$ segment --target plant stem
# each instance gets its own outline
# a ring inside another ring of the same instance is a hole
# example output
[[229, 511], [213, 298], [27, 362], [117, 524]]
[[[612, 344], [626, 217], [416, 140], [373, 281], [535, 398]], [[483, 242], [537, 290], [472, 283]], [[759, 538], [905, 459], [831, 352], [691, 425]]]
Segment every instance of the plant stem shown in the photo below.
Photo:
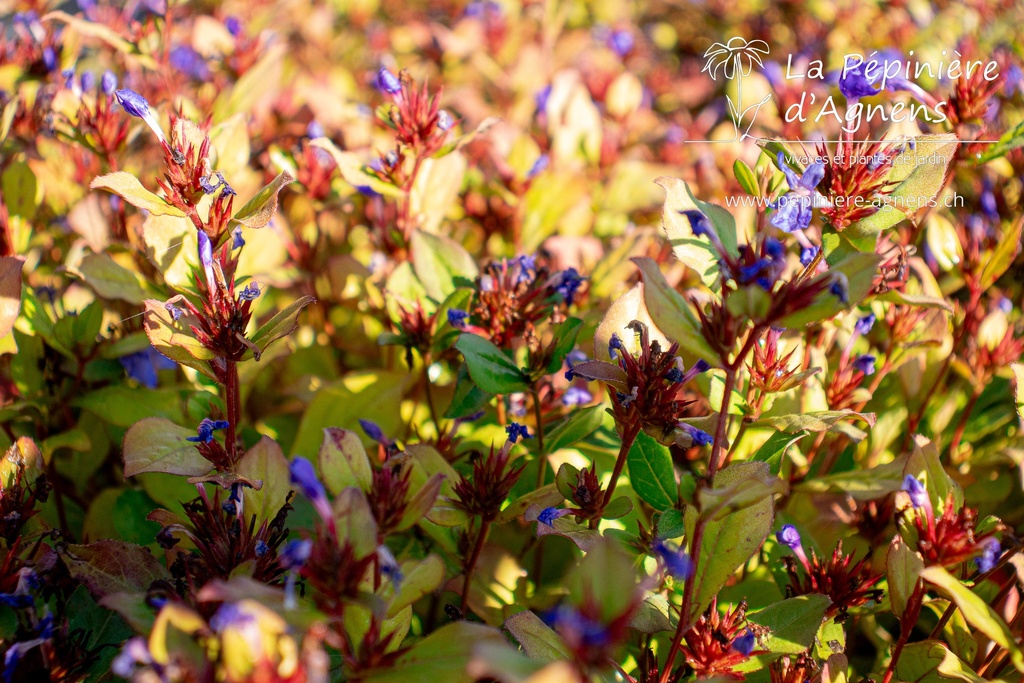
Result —
[[535, 429], [537, 438], [538, 452], [538, 470], [536, 484], [537, 489], [541, 488], [544, 484], [544, 480], [547, 469], [547, 460], [545, 456], [544, 443], [544, 430], [538, 389], [534, 386], [531, 390], [535, 417], [536, 425]]
[[734, 363], [729, 365], [726, 369], [726, 376], [721, 408], [719, 412], [717, 424], [706, 476], [709, 486], [712, 482], [717, 471], [727, 430], [728, 412], [731, 396], [736, 384], [736, 365], [741, 362], [743, 355], [741, 354]]
[[431, 417], [435, 427], [438, 437], [441, 437], [441, 427], [437, 415], [432, 395], [431, 382], [429, 376], [429, 372], [430, 362], [428, 357], [423, 357], [423, 377], [426, 399]]
[[625, 427], [620, 448], [609, 484], [604, 496], [601, 507], [602, 514], [607, 505], [611, 502], [616, 485], [626, 461], [628, 453], [632, 446], [640, 430], [639, 424], [635, 423], [631, 423]]
[[237, 431], [241, 413], [239, 383], [237, 364], [234, 360], [227, 360], [227, 367], [225, 389], [225, 398], [228, 425], [226, 433], [226, 442], [229, 458], [233, 464], [237, 462]]
[[899, 658], [919, 617], [924, 595], [924, 586], [922, 581], [918, 580], [914, 590], [909, 599], [903, 616], [900, 620], [900, 635], [894, 648], [893, 653], [882, 683], [890, 683], [894, 675]]
[[481, 521], [481, 525], [476, 542], [471, 555], [466, 565], [463, 590], [461, 598], [460, 607], [461, 612], [465, 615], [467, 607], [472, 575], [486, 540], [491, 522], [485, 519]]
[[950, 444], [949, 451], [951, 461], [960, 444], [969, 418], [980, 396], [981, 392], [981, 388], [975, 388], [972, 394], [960, 416], [960, 418]]

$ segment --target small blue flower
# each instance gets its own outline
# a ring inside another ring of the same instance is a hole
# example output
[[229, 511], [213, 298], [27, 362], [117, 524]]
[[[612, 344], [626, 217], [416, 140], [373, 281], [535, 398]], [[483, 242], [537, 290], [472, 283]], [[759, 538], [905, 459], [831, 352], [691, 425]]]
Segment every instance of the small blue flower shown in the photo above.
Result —
[[311, 540], [306, 539], [289, 541], [283, 548], [279, 555], [279, 562], [283, 568], [294, 571], [301, 568], [309, 558], [311, 554], [313, 544]]
[[505, 429], [508, 435], [508, 441], [514, 444], [519, 438], [526, 439], [534, 438], [528, 432], [527, 427], [514, 421], [505, 427]]
[[199, 181], [200, 186], [206, 194], [213, 194], [217, 189], [219, 187], [226, 184], [224, 180], [223, 175], [219, 172], [213, 172], [208, 175], [201, 177]]
[[538, 514], [537, 521], [548, 526], [553, 528], [553, 522], [557, 519], [570, 513], [571, 511], [567, 509], [560, 509], [553, 507], [546, 507]]
[[254, 282], [249, 282], [239, 294], [239, 301], [252, 301], [259, 297], [261, 293], [259, 286]]
[[999, 310], [1008, 315], [1013, 311], [1013, 304], [1012, 300], [1006, 297], [1001, 297], [997, 303]]
[[400, 92], [402, 88], [400, 79], [393, 74], [385, 67], [381, 67], [377, 74], [376, 81], [376, 87], [383, 92], [390, 94], [396, 94]]
[[876, 320], [876, 316], [872, 313], [871, 313], [858, 319], [855, 325], [855, 333], [859, 335], [867, 335], [872, 328]]
[[438, 113], [437, 125], [440, 130], [447, 131], [454, 126], [454, 120], [447, 110], [440, 110]]
[[453, 308], [447, 309], [447, 319], [450, 326], [461, 329], [465, 328], [470, 314], [464, 310]]
[[593, 395], [586, 388], [577, 386], [570, 386], [563, 395], [562, 400], [563, 405], [571, 407], [571, 406], [584, 405], [593, 400]]
[[327, 498], [323, 485], [318, 478], [313, 464], [304, 457], [296, 456], [289, 465], [290, 482], [299, 486], [305, 496], [315, 502]]
[[377, 550], [377, 555], [381, 571], [384, 576], [390, 579], [396, 587], [404, 580], [404, 576], [396, 559], [390, 549], [384, 545], [380, 545]]
[[917, 478], [909, 474], [905, 476], [901, 490], [908, 493], [914, 508], [925, 508], [930, 506], [930, 502], [928, 493], [924, 486]]
[[541, 154], [535, 161], [526, 174], [526, 179], [531, 179], [547, 169], [550, 164], [550, 157], [546, 154]]
[[83, 92], [91, 91], [95, 85], [95, 75], [90, 71], [84, 71], [80, 78], [80, 82]]
[[211, 241], [205, 231], [199, 230], [197, 234], [199, 260], [205, 272], [208, 288], [212, 291], [215, 287], [215, 278], [213, 268], [213, 249]]
[[118, 360], [128, 376], [134, 379], [147, 388], [153, 389], [157, 387], [158, 381], [158, 371], [177, 368], [177, 364], [160, 353], [153, 346], [144, 350], [118, 358]]
[[210, 627], [217, 633], [221, 633], [228, 628], [241, 628], [247, 625], [255, 623], [256, 617], [252, 614], [241, 610], [235, 603], [224, 602], [210, 620]]
[[166, 303], [164, 307], [171, 315], [173, 320], [177, 321], [182, 317], [183, 311], [179, 308], [170, 303]]
[[609, 635], [607, 627], [598, 621], [585, 616], [575, 609], [569, 606], [564, 605], [557, 608], [544, 619], [554, 629], [580, 643], [581, 647], [590, 648], [602, 647], [608, 643]]
[[881, 75], [880, 70], [876, 68], [871, 78], [866, 74], [867, 64], [852, 65], [856, 58], [848, 55], [838, 82], [839, 89], [846, 98], [855, 100], [864, 97], [868, 97], [878, 94], [879, 90], [874, 84]]
[[586, 278], [581, 277], [575, 268], [570, 267], [561, 273], [559, 282], [554, 288], [557, 293], [561, 295], [567, 305], [572, 305], [577, 292], [579, 288]]
[[775, 210], [771, 219], [771, 224], [786, 232], [806, 229], [811, 221], [816, 200], [821, 197], [815, 189], [824, 177], [824, 163], [818, 160], [810, 164], [802, 175], [798, 176], [786, 163], [784, 152], [779, 152], [777, 156], [778, 165], [785, 175], [790, 190], [770, 205]]
[[803, 266], [807, 267], [812, 263], [820, 250], [820, 246], [810, 246], [808, 247], [802, 247], [800, 255], [800, 261]]
[[613, 333], [609, 341], [609, 354], [612, 359], [616, 359], [618, 350], [622, 350], [624, 347], [621, 338], [615, 333]]
[[144, 97], [129, 89], [121, 89], [115, 91], [115, 95], [118, 101], [128, 114], [140, 118], [147, 119], [151, 114], [148, 103]]
[[845, 277], [836, 277], [830, 286], [829, 291], [832, 295], [836, 296], [842, 304], [849, 304], [849, 299], [848, 288]]
[[986, 573], [992, 570], [997, 563], [1001, 554], [1001, 542], [995, 538], [989, 538], [985, 543], [982, 555], [974, 560], [978, 568], [981, 573]]
[[212, 420], [209, 418], [204, 418], [199, 424], [197, 428], [197, 436], [193, 437], [186, 437], [186, 440], [195, 443], [209, 443], [213, 441], [213, 431], [227, 429], [229, 426], [229, 422], [222, 420]]
[[684, 376], [684, 372], [677, 367], [673, 367], [666, 373], [665, 378], [666, 380], [672, 383], [682, 383]]
[[232, 37], [238, 37], [242, 31], [242, 24], [240, 19], [235, 16], [230, 16], [224, 19], [224, 25]]
[[854, 368], [858, 370], [864, 374], [869, 376], [874, 374], [875, 370], [875, 364], [876, 360], [875, 355], [865, 354], [858, 357], [853, 364]]
[[750, 629], [746, 629], [743, 634], [733, 640], [731, 647], [734, 651], [746, 657], [750, 656], [755, 646], [756, 642], [755, 635]]
[[620, 57], [625, 57], [633, 50], [635, 42], [633, 34], [627, 30], [619, 30], [611, 32], [608, 38], [608, 47]]
[[13, 593], [0, 593], [0, 603], [13, 609], [21, 609], [31, 607], [34, 603], [34, 597], [27, 593], [23, 594]]
[[673, 545], [661, 540], [656, 540], [652, 547], [658, 557], [665, 567], [667, 573], [677, 580], [684, 580], [689, 579], [693, 571], [693, 564], [691, 559], [683, 548], [673, 547]]
[[57, 55], [53, 48], [48, 46], [43, 49], [42, 57], [44, 66], [48, 72], [54, 71], [58, 65], [58, 60]]
[[145, 640], [141, 637], [133, 637], [126, 642], [119, 653], [111, 662], [110, 669], [116, 675], [126, 679], [132, 678], [136, 663], [148, 664], [153, 661]]
[[693, 426], [686, 423], [680, 422], [678, 427], [691, 438], [692, 446], [701, 447], [713, 444], [714, 440], [713, 436]]
[[184, 75], [196, 81], [207, 81], [210, 76], [210, 70], [203, 56], [190, 46], [186, 45], [178, 45], [171, 50], [168, 56], [170, 66]]
[[536, 109], [538, 114], [546, 112], [546, 109], [551, 92], [551, 85], [546, 86], [536, 93], [534, 97]]
[[381, 444], [391, 444], [390, 440], [386, 437], [380, 427], [375, 423], [369, 420], [361, 419], [358, 422], [365, 433], [373, 440]]
[[118, 81], [117, 77], [111, 70], [106, 70], [102, 75], [100, 84], [101, 90], [105, 95], [109, 96], [113, 94], [117, 87]]
[[263, 540], [258, 540], [255, 544], [254, 549], [254, 553], [257, 558], [262, 557], [266, 555], [269, 551], [269, 547]]
[[241, 226], [235, 228], [232, 232], [232, 249], [238, 249], [245, 246], [246, 242], [244, 238], [243, 238]]
[[64, 79], [64, 86], [70, 89], [74, 87], [74, 81], [75, 73], [73, 69], [66, 69], [61, 72], [61, 75]]
[[312, 139], [321, 138], [325, 137], [325, 131], [322, 125], [318, 121], [314, 120], [307, 125], [306, 136]]
[[704, 213], [698, 210], [692, 209], [678, 212], [688, 218], [691, 229], [695, 237], [708, 236], [709, 238], [717, 236], [710, 221]]
[[788, 524], [783, 526], [781, 530], [776, 533], [777, 540], [782, 544], [794, 549], [802, 546], [801, 537], [795, 526]]

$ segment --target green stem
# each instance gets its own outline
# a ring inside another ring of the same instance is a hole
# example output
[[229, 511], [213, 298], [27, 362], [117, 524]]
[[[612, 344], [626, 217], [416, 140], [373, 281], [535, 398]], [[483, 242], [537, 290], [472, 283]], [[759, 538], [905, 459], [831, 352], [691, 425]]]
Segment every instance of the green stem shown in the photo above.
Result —
[[536, 484], [537, 489], [541, 488], [544, 484], [545, 475], [547, 470], [547, 460], [545, 456], [544, 443], [544, 430], [538, 389], [534, 386], [531, 390], [536, 424], [535, 432], [536, 431], [538, 450], [538, 470]]
[[229, 458], [233, 465], [237, 462], [237, 432], [239, 424], [241, 411], [239, 381], [237, 363], [232, 360], [226, 360], [227, 366], [225, 389], [225, 398], [228, 426], [226, 432], [226, 444]]
[[463, 590], [461, 598], [460, 607], [461, 613], [465, 616], [467, 608], [472, 575], [486, 540], [491, 522], [485, 519], [481, 523], [481, 527], [471, 555], [466, 565]]

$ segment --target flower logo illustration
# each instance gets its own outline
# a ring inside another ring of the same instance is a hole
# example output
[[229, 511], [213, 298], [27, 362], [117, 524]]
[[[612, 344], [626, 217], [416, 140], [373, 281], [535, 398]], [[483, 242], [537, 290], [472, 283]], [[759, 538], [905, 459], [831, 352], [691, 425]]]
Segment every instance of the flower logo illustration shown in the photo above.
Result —
[[[749, 132], [756, 118], [758, 109], [772, 97], [769, 93], [761, 101], [744, 109], [742, 105], [742, 78], [750, 75], [755, 62], [759, 67], [763, 67], [762, 56], [769, 55], [769, 46], [765, 41], [759, 40], [747, 41], [740, 37], [733, 37], [725, 44], [717, 42], [707, 49], [704, 55], [706, 61], [702, 72], [708, 72], [712, 79], [716, 81], [720, 70], [726, 80], [736, 79], [737, 85], [736, 102], [729, 94], [725, 95], [734, 120], [735, 134], [733, 141], [749, 137]], [[740, 131], [745, 118], [750, 111], [754, 110], [741, 137]]]

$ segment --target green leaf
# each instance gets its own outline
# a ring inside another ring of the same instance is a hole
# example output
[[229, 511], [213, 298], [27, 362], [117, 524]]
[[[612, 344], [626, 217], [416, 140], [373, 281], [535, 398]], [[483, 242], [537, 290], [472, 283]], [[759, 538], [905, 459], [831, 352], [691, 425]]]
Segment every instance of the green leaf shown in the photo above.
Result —
[[926, 208], [945, 184], [948, 166], [953, 160], [960, 142], [955, 134], [934, 134], [915, 137], [912, 149], [908, 144], [903, 153], [893, 160], [887, 183], [899, 183], [887, 196], [887, 201], [874, 213], [848, 226], [844, 232], [851, 239], [876, 235]]
[[477, 276], [479, 271], [473, 258], [460, 244], [449, 238], [416, 230], [411, 237], [410, 246], [414, 271], [429, 296], [435, 301], [440, 302], [453, 293], [459, 285], [472, 282]]
[[904, 475], [912, 475], [923, 482], [935, 510], [940, 510], [945, 508], [948, 495], [953, 494], [954, 509], [958, 509], [963, 506], [964, 496], [962, 488], [948, 474], [942, 466], [938, 445], [918, 433], [914, 438], [914, 448], [906, 463], [904, 470]]
[[[298, 316], [305, 307], [317, 300], [311, 296], [304, 296], [280, 311], [257, 330], [249, 340], [260, 350], [260, 354], [254, 354], [257, 362], [262, 352], [273, 342], [289, 334], [296, 329]], [[255, 352], [249, 351], [247, 355]]]
[[757, 196], [760, 194], [757, 177], [752, 169], [740, 159], [735, 159], [733, 166], [734, 176], [742, 188], [748, 195]]
[[130, 477], [145, 472], [160, 472], [184, 476], [197, 476], [205, 474], [212, 469], [212, 465], [197, 450], [194, 443], [185, 439], [196, 435], [195, 430], [181, 427], [163, 418], [151, 417], [140, 421], [131, 427], [125, 435], [123, 445], [124, 477]]
[[[695, 574], [690, 580], [695, 582], [693, 615], [702, 613], [729, 579], [761, 546], [771, 529], [774, 517], [774, 498], [769, 494], [761, 501], [732, 513], [719, 520], [711, 520], [706, 523], [699, 552], [701, 559]], [[720, 472], [715, 477], [715, 487], [726, 488], [745, 479], [766, 477], [769, 473], [768, 464], [759, 462], [734, 463]], [[690, 517], [695, 520], [696, 508], [686, 507], [687, 527], [691, 528]]]
[[1024, 146], [1024, 120], [1013, 128], [1007, 131], [1001, 136], [996, 144], [992, 145], [977, 159], [977, 163], [981, 164], [1006, 155], [1010, 151]]
[[719, 520], [735, 512], [759, 503], [767, 497], [786, 493], [788, 486], [782, 479], [770, 473], [770, 468], [759, 467], [749, 467], [745, 476], [725, 486], [720, 486], [717, 480], [714, 488], [701, 487], [696, 492], [697, 503], [702, 518]]
[[[145, 310], [144, 325], [147, 337], [154, 348], [165, 356], [178, 363], [195, 369], [212, 379], [216, 377], [208, 361], [215, 359], [215, 354], [203, 346], [194, 336], [191, 326], [200, 327], [200, 321], [183, 305], [185, 297], [178, 295], [165, 302], [148, 299], [144, 301]], [[167, 309], [167, 305], [175, 307], [180, 311], [179, 319], [175, 320], [171, 312]]]
[[580, 331], [583, 325], [583, 321], [577, 318], [569, 317], [554, 329], [555, 343], [552, 354], [545, 369], [548, 374], [557, 372], [562, 366], [566, 357], [574, 348]]
[[703, 337], [699, 322], [689, 303], [676, 291], [668, 285], [656, 262], [646, 257], [637, 257], [632, 259], [642, 273], [644, 302], [651, 318], [661, 331], [672, 340], [678, 342], [683, 350], [716, 365], [720, 361], [718, 356], [711, 348]]
[[137, 208], [147, 211], [151, 214], [184, 217], [184, 212], [168, 203], [162, 198], [147, 190], [136, 177], [126, 172], [120, 171], [95, 178], [90, 185], [90, 189], [100, 189], [116, 194]]
[[874, 278], [883, 257], [874, 253], [856, 253], [850, 255], [830, 268], [828, 272], [818, 275], [819, 280], [837, 278], [845, 282], [848, 302], [844, 303], [826, 287], [809, 306], [785, 317], [778, 321], [778, 325], [789, 328], [798, 328], [830, 318], [861, 303], [873, 290]]
[[530, 658], [546, 662], [550, 662], [571, 658], [570, 652], [559, 635], [531, 611], [526, 610], [509, 617], [504, 623], [504, 628], [509, 631]]
[[887, 552], [886, 559], [886, 573], [892, 610], [897, 617], [901, 617], [905, 612], [908, 601], [918, 583], [921, 570], [924, 566], [922, 557], [914, 550], [908, 546], [901, 536], [896, 535]]
[[831, 602], [827, 596], [819, 594], [808, 594], [787, 599], [769, 606], [755, 613], [748, 614], [748, 620], [771, 630], [764, 645], [772, 654], [797, 654], [807, 650], [821, 626], [827, 609]]
[[630, 628], [645, 634], [650, 634], [672, 630], [673, 624], [667, 598], [661, 594], [649, 593], [638, 606], [636, 611], [631, 617], [628, 624]]
[[332, 427], [323, 429], [324, 436], [319, 451], [319, 467], [321, 479], [328, 491], [335, 495], [345, 488], [352, 486], [368, 492], [372, 484], [372, 467], [360, 437], [353, 431]]
[[1010, 366], [1014, 375], [1015, 387], [1015, 396], [1016, 408], [1019, 416], [1024, 418], [1024, 364], [1018, 363], [1011, 363]]
[[431, 593], [439, 587], [445, 576], [445, 565], [437, 555], [431, 554], [422, 560], [414, 563], [407, 563], [402, 566], [403, 577], [398, 592], [392, 599], [385, 614], [385, 618], [393, 618], [403, 609], [413, 604], [422, 597]]
[[601, 426], [605, 407], [601, 405], [595, 405], [573, 412], [565, 421], [561, 422], [545, 435], [545, 445], [548, 452], [553, 453], [560, 449], [569, 447], [590, 435]]
[[244, 508], [246, 520], [255, 513], [257, 526], [264, 521], [273, 519], [287, 500], [291, 487], [289, 465], [288, 461], [277, 442], [267, 436], [263, 436], [257, 443], [244, 454], [238, 463], [237, 474], [252, 480], [262, 481], [262, 487], [258, 490], [243, 486]]
[[627, 463], [631, 485], [639, 497], [658, 511], [664, 511], [674, 507], [678, 497], [678, 487], [669, 449], [641, 430], [627, 455]]
[[491, 342], [477, 335], [467, 333], [460, 336], [454, 347], [464, 355], [469, 373], [476, 385], [482, 390], [492, 394], [507, 394], [530, 390], [524, 374], [519, 367]]
[[278, 202], [278, 195], [282, 188], [296, 179], [286, 171], [282, 171], [269, 184], [265, 186], [232, 216], [232, 220], [252, 229], [264, 228], [273, 218], [277, 210]]
[[986, 679], [978, 675], [952, 652], [948, 648], [944, 643], [934, 640], [927, 640], [906, 645], [896, 665], [897, 680], [918, 683], [945, 683], [952, 680], [970, 683], [983, 683]]
[[469, 416], [484, 407], [490, 399], [492, 395], [480, 389], [472, 380], [466, 366], [462, 364], [457, 371], [455, 388], [451, 402], [444, 415], [445, 419], [455, 419]]
[[154, 580], [170, 580], [170, 573], [148, 548], [117, 540], [104, 540], [86, 545], [73, 545], [59, 546], [59, 556], [72, 578], [86, 587], [91, 595], [98, 600], [108, 594], [146, 591]]
[[789, 434], [798, 434], [803, 431], [818, 432], [828, 431], [842, 419], [861, 419], [870, 426], [874, 426], [876, 419], [875, 413], [858, 413], [849, 409], [835, 411], [815, 411], [806, 413], [764, 417], [754, 423], [754, 426], [769, 426]]
[[148, 417], [162, 417], [174, 422], [184, 421], [185, 416], [181, 407], [180, 392], [173, 389], [150, 389], [143, 387], [134, 388], [126, 385], [110, 385], [87, 393], [73, 400], [72, 405], [87, 409], [110, 424], [125, 428], [129, 427]]
[[793, 434], [783, 431], [776, 431], [766, 440], [750, 458], [751, 461], [768, 462], [772, 475], [778, 475], [780, 471], [783, 457], [788, 448], [806, 435], [802, 429]]
[[339, 542], [351, 544], [356, 559], [360, 559], [376, 553], [378, 528], [366, 497], [362, 491], [353, 486], [340, 491], [332, 503], [332, 514], [338, 533]]
[[980, 286], [981, 290], [987, 290], [1009, 269], [1020, 249], [1022, 228], [1024, 228], [1024, 217], [1017, 220], [1005, 231], [990, 257], [986, 259], [982, 272]]
[[0, 177], [0, 186], [9, 216], [16, 216], [29, 220], [33, 219], [43, 198], [43, 189], [27, 162], [21, 161], [15, 161], [8, 166]]
[[145, 293], [136, 274], [116, 262], [106, 253], [86, 255], [78, 267], [77, 274], [102, 298], [112, 300], [121, 300], [133, 304], [141, 304], [145, 297]]
[[974, 593], [941, 566], [931, 566], [922, 570], [920, 574], [922, 579], [932, 584], [956, 604], [969, 624], [976, 629], [987, 636], [998, 645], [1008, 651], [1011, 661], [1018, 671], [1024, 672], [1024, 656], [1017, 644], [1014, 636], [1007, 625], [985, 600]]
[[653, 181], [665, 189], [666, 195], [662, 218], [662, 225], [677, 258], [699, 274], [705, 285], [711, 286], [718, 277], [718, 253], [707, 238], [694, 236], [689, 219], [680, 211], [699, 210], [709, 219], [727, 251], [733, 255], [737, 255], [737, 233], [734, 217], [722, 207], [697, 200], [686, 183], [678, 178], [662, 177]]
[[318, 138], [310, 142], [311, 146], [323, 149], [330, 153], [336, 164], [343, 179], [355, 189], [366, 187], [383, 196], [394, 198], [402, 197], [405, 193], [400, 189], [364, 171], [365, 166], [357, 155], [351, 152], [339, 150], [328, 138]]
[[386, 668], [370, 672], [362, 680], [366, 683], [407, 683], [411, 681], [443, 681], [447, 683], [473, 683], [478, 678], [467, 670], [470, 658], [478, 648], [485, 646], [503, 650], [511, 648], [500, 631], [491, 627], [467, 621], [459, 621], [441, 627], [406, 651], [392, 664]]

